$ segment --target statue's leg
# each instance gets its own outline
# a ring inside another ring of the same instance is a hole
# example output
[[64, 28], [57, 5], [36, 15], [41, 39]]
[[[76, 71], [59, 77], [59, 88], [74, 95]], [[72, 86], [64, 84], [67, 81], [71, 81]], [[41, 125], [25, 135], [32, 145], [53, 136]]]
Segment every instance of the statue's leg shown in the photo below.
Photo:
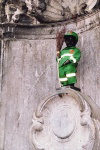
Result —
[[68, 64], [67, 66], [66, 64], [65, 70], [66, 76], [68, 80], [67, 81], [67, 85], [71, 85], [76, 83], [77, 82], [76, 73], [76, 67], [72, 64]]
[[65, 66], [61, 67], [59, 69], [59, 79], [62, 86], [66, 86], [67, 85], [67, 81], [68, 79], [67, 78], [64, 70]]
[[76, 76], [72, 77], [68, 77], [68, 83], [67, 81], [68, 85], [74, 84], [78, 81], [77, 80]]

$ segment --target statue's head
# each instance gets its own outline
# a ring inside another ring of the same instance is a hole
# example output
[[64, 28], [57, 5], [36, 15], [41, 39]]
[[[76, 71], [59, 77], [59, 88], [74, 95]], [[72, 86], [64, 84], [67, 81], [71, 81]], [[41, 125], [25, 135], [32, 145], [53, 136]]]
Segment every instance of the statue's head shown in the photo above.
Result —
[[68, 47], [72, 47], [76, 45], [78, 41], [78, 34], [72, 31], [70, 31], [64, 35], [65, 42]]

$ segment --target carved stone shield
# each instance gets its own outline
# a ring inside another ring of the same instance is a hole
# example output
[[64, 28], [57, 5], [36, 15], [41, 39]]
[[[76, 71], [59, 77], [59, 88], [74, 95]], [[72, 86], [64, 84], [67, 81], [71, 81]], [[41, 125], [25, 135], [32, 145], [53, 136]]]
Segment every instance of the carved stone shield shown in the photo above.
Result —
[[31, 137], [33, 144], [34, 145], [36, 149], [41, 150], [74, 150], [99, 150], [100, 146], [100, 118], [98, 114], [99, 112], [100, 114], [100, 109], [93, 102], [89, 97], [85, 96], [79, 92], [77, 92], [71, 89], [68, 89], [64, 91], [60, 91], [60, 93], [63, 93], [61, 98], [60, 96], [59, 98], [59, 93], [57, 93], [42, 102], [37, 109], [33, 117], [33, 123], [31, 129]]

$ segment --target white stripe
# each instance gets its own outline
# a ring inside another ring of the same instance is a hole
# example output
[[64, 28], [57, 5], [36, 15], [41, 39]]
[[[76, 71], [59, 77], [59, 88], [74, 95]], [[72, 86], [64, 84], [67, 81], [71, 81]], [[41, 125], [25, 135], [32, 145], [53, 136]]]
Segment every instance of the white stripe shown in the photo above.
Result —
[[62, 58], [66, 56], [72, 56], [74, 54], [64, 54], [60, 57]]
[[70, 59], [73, 60], [74, 63], [76, 63], [76, 59], [72, 56], [71, 55]]
[[66, 56], [72, 56], [74, 54], [64, 54], [61, 56], [62, 57], [58, 59], [58, 64], [60, 62], [61, 58], [65, 57]]
[[76, 60], [73, 56], [73, 54], [64, 54], [61, 56], [62, 57], [58, 59], [58, 64], [60, 62], [61, 58], [65, 57], [66, 56], [70, 56], [70, 59], [73, 60], [74, 63], [76, 63]]
[[66, 77], [71, 77], [76, 76], [76, 73], [69, 73], [71, 74], [66, 74]]
[[69, 80], [66, 78], [59, 78], [59, 79], [61, 82]]

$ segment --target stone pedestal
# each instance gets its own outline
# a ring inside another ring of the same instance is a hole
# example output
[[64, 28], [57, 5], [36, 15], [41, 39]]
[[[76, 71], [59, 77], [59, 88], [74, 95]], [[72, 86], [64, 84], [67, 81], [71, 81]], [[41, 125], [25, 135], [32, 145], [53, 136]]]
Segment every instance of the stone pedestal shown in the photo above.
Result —
[[[42, 102], [38, 107], [36, 112], [34, 113], [33, 120], [33, 124], [31, 128], [31, 136], [33, 143], [33, 144], [37, 150], [51, 150], [49, 149], [56, 150], [74, 150], [99, 150], [100, 146], [100, 116], [97, 114], [100, 114], [100, 110], [95, 104], [89, 97], [84, 95], [81, 93], [76, 91], [69, 88], [65, 88], [67, 89], [61, 90]], [[62, 94], [62, 97], [59, 97], [59, 94]]]

